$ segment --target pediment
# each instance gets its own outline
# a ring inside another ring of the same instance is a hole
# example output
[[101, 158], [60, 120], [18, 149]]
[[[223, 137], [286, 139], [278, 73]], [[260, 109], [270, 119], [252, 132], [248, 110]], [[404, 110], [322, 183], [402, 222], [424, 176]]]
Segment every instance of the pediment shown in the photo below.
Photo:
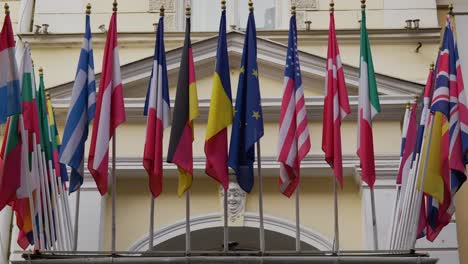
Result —
[[[261, 92], [264, 97], [278, 98], [282, 97], [282, 88], [285, 57], [287, 46], [267, 39], [257, 38], [257, 55], [260, 77]], [[211, 92], [211, 83], [215, 65], [217, 44], [218, 37], [213, 37], [192, 43], [196, 72], [198, 90], [200, 99], [209, 99]], [[121, 66], [122, 78], [124, 89], [125, 98], [141, 98], [145, 96], [150, 75], [153, 58], [149, 57]], [[306, 52], [300, 51], [301, 68], [305, 93], [306, 97], [323, 95], [325, 74], [324, 68], [326, 59]], [[383, 95], [402, 95], [419, 94], [422, 89], [420, 84], [415, 83], [383, 75], [378, 73], [376, 77], [379, 91]], [[237, 87], [238, 69], [240, 65], [245, 34], [237, 31], [232, 31], [227, 34], [227, 39], [231, 73], [231, 83], [234, 97]], [[166, 54], [170, 91], [170, 95], [175, 95], [175, 91], [182, 48], [169, 49]], [[349, 96], [358, 94], [359, 69], [348, 65], [344, 65], [345, 75]], [[73, 81], [48, 89], [54, 99], [70, 98]], [[95, 77], [99, 81], [100, 73]]]

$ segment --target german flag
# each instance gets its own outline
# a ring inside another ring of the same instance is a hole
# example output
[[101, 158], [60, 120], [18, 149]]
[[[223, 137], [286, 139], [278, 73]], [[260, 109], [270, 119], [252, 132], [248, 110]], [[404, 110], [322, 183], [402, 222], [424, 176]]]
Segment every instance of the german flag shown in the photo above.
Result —
[[190, 16], [188, 12], [186, 19], [186, 27], [185, 38], [180, 67], [174, 110], [174, 117], [172, 121], [172, 127], [171, 131], [167, 161], [177, 165], [179, 174], [178, 195], [181, 196], [191, 187], [193, 176], [193, 153], [192, 144], [194, 137], [194, 131], [193, 120], [199, 115], [198, 104], [198, 100], [195, 77], [195, 73], [190, 36]]

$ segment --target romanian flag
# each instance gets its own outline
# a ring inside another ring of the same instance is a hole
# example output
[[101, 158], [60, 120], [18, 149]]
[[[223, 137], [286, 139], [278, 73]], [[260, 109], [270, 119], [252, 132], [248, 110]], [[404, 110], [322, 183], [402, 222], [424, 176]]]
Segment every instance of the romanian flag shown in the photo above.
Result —
[[226, 11], [222, 10], [219, 32], [216, 66], [216, 70], [214, 74], [213, 86], [207, 128], [205, 145], [206, 163], [205, 171], [210, 176], [223, 185], [224, 189], [228, 188], [229, 181], [227, 161], [228, 160], [227, 127], [232, 124], [233, 114], [231, 88], [230, 82], [229, 63], [226, 34]]
[[167, 161], [177, 165], [179, 173], [178, 195], [180, 196], [191, 187], [193, 176], [193, 153], [192, 144], [194, 137], [193, 121], [199, 115], [198, 104], [198, 100], [195, 77], [195, 72], [190, 37], [190, 16], [186, 16], [186, 27], [185, 38], [180, 67], [174, 110], [174, 119], [173, 117]]

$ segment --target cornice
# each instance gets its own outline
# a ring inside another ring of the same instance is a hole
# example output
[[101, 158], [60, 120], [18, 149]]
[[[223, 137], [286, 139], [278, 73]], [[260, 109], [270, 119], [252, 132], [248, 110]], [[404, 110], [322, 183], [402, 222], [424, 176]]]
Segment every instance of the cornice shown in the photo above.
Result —
[[[405, 110], [406, 104], [414, 99], [412, 96], [380, 96], [380, 103], [383, 111], [376, 116], [376, 121], [401, 121]], [[143, 111], [145, 100], [144, 98], [125, 98], [125, 106], [127, 117], [127, 122], [144, 124], [147, 118], [143, 116]], [[278, 122], [281, 108], [281, 98], [262, 98], [262, 105], [263, 117], [265, 122]], [[305, 98], [308, 117], [309, 121], [323, 121], [323, 96], [314, 96]], [[59, 123], [64, 123], [69, 109], [70, 98], [62, 99], [52, 98], [52, 103]], [[210, 103], [210, 99], [199, 99], [199, 108], [200, 116], [194, 121], [198, 123], [206, 123], [208, 118], [208, 114]], [[351, 114], [347, 116], [344, 122], [357, 120], [358, 96], [350, 96], [349, 100], [351, 108]], [[171, 109], [173, 112], [174, 106], [174, 100], [171, 100]]]
[[[142, 157], [117, 157], [116, 164], [117, 176], [124, 179], [128, 178], [135, 179], [146, 179], [147, 175], [142, 165]], [[324, 159], [324, 155], [314, 153], [305, 157], [301, 164], [301, 177], [327, 177], [332, 175], [332, 171]], [[378, 179], [394, 179], [397, 173], [399, 164], [399, 156], [390, 154], [385, 155], [375, 154], [376, 173]], [[279, 169], [279, 164], [275, 156], [262, 156], [261, 164], [263, 177], [278, 177]], [[356, 177], [356, 173], [359, 169], [359, 158], [355, 155], [343, 154], [343, 163], [344, 175], [351, 177]], [[193, 159], [193, 169], [195, 177], [205, 177], [205, 157], [196, 155]], [[164, 177], [176, 178], [178, 174], [177, 167], [173, 164], [164, 162], [163, 166], [164, 172]], [[89, 182], [93, 180], [88, 171], [86, 169], [85, 176]], [[257, 168], [257, 162], [255, 162], [253, 167]], [[254, 172], [257, 177], [257, 171], [255, 168]], [[109, 163], [109, 168], [111, 167], [111, 163]]]
[[[431, 43], [439, 44], [440, 38], [440, 28], [423, 28], [418, 30], [398, 29], [368, 29], [369, 37], [374, 44], [381, 43], [412, 43], [416, 42]], [[21, 40], [29, 43], [32, 49], [37, 48], [64, 48], [81, 47], [82, 43], [83, 33], [52, 33], [44, 34], [24, 33], [18, 35]], [[123, 46], [127, 45], [138, 46], [154, 46], [155, 37], [153, 32], [119, 32], [119, 45]], [[302, 45], [308, 43], [326, 43], [328, 39], [328, 30], [312, 30], [308, 31], [302, 30], [298, 31], [299, 40]], [[336, 31], [338, 40], [342, 43], [359, 43], [360, 33], [360, 29], [344, 29]], [[288, 30], [258, 30], [256, 36], [269, 39], [273, 41], [286, 42], [288, 35]], [[184, 32], [165, 32], [165, 37], [166, 45], [173, 43], [182, 45], [184, 36]], [[218, 32], [192, 32], [191, 37], [194, 42], [200, 40], [218, 35]], [[102, 47], [105, 42], [105, 34], [101, 32], [93, 32], [93, 45], [96, 47]]]

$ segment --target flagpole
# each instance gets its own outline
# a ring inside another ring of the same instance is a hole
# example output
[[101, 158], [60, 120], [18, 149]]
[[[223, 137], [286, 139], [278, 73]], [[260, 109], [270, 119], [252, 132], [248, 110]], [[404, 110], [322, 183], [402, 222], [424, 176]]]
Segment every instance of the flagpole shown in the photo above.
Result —
[[73, 251], [77, 252], [78, 240], [79, 222], [79, 216], [80, 198], [81, 188], [79, 188], [76, 192], [75, 211], [74, 232], [74, 236]]
[[149, 233], [149, 249], [147, 250], [151, 251], [153, 249], [154, 245], [154, 221], [155, 199], [151, 193], [150, 210], [150, 214]]
[[39, 224], [39, 236], [40, 242], [39, 249], [42, 250], [46, 249], [45, 244], [45, 233], [46, 231], [44, 230], [45, 226], [43, 222], [44, 216], [43, 203], [41, 203], [41, 197], [43, 189], [42, 178], [42, 172], [41, 167], [38, 160], [39, 160], [38, 148], [36, 140], [36, 135], [34, 132], [32, 136], [33, 144], [33, 165], [35, 160], [35, 166], [38, 171], [38, 174], [36, 179], [38, 182], [38, 188], [36, 191], [36, 206], [39, 210], [38, 214]]
[[334, 244], [333, 251], [334, 254], [338, 254], [339, 252], [340, 245], [339, 240], [339, 219], [338, 212], [339, 214], [338, 207], [338, 200], [337, 185], [338, 183], [336, 177], [334, 177], [334, 233], [335, 231], [334, 240]]
[[185, 192], [186, 198], [186, 234], [185, 238], [186, 248], [186, 255], [189, 256], [191, 251], [191, 247], [190, 226], [190, 189]]
[[224, 221], [223, 232], [224, 230], [224, 237], [223, 250], [224, 252], [228, 252], [229, 250], [229, 239], [228, 220], [228, 194], [229, 186], [227, 190], [226, 190], [223, 188], [224, 193], [223, 200]]
[[[35, 219], [35, 211], [32, 190], [32, 185], [31, 181], [32, 175], [31, 171], [28, 170], [28, 178], [26, 182], [27, 186], [29, 204], [31, 217], [32, 226], [33, 230], [33, 234], [34, 248], [38, 250], [38, 236], [37, 231], [38, 233], [37, 225]], [[22, 148], [23, 156], [27, 151], [28, 153], [28, 145], [25, 143], [28, 142], [28, 141], [25, 135], [26, 132], [24, 126], [24, 120], [22, 114], [19, 117], [20, 126], [22, 142]], [[31, 167], [33, 168], [34, 164], [34, 162]], [[26, 159], [27, 157], [29, 155], [26, 155]]]
[[60, 192], [64, 195], [62, 195], [63, 204], [65, 208], [66, 225], [69, 238], [70, 249], [72, 249], [73, 245], [73, 241], [74, 233], [72, 226], [71, 220], [71, 216], [69, 202], [69, 197], [68, 197], [61, 178], [57, 178], [58, 183]]
[[[114, 134], [112, 137], [112, 246], [111, 251], [112, 249], [112, 255], [115, 255], [116, 251], [116, 183], [117, 185], [116, 178], [116, 139], [117, 129], [115, 129]], [[118, 6], [117, 0], [114, 0], [113, 5], [113, 12], [116, 13], [117, 11], [117, 4]]]
[[295, 201], [295, 205], [296, 223], [296, 252], [300, 252], [301, 251], [300, 236], [300, 189], [299, 182], [295, 192], [296, 194]]
[[374, 192], [374, 188], [370, 188], [371, 203], [372, 211], [372, 218], [373, 232], [374, 246], [374, 250], [378, 250], [379, 249], [378, 242], [378, 236], [377, 229], [376, 216], [375, 199]]
[[112, 138], [112, 246], [111, 250], [113, 256], [116, 252], [116, 172], [115, 174], [116, 168], [116, 134], [115, 132]]
[[261, 153], [260, 140], [259, 138], [256, 144], [257, 148], [257, 159], [258, 167], [257, 165], [258, 170], [259, 184], [258, 183], [259, 193], [259, 210], [260, 224], [259, 222], [260, 232], [260, 252], [263, 253], [265, 252], [265, 243], [264, 226], [263, 205], [263, 189], [262, 182], [261, 161]]

